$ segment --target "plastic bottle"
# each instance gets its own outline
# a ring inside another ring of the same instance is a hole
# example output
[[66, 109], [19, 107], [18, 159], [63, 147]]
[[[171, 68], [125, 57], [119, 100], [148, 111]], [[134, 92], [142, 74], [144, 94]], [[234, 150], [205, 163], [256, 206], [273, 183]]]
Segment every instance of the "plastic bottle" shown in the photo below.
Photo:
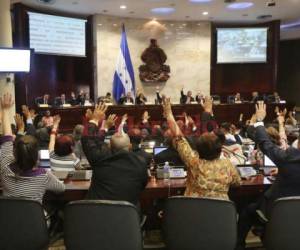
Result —
[[164, 180], [169, 180], [170, 176], [170, 167], [169, 162], [165, 162], [163, 169], [163, 174]]

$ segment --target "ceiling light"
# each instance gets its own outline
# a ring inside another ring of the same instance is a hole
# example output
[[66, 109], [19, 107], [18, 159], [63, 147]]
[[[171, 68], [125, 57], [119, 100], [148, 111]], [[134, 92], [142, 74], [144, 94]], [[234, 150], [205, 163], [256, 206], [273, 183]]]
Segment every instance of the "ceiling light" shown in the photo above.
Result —
[[174, 12], [175, 12], [175, 8], [169, 7], [162, 7], [158, 8], [155, 8], [151, 9], [151, 11], [152, 13], [164, 15], [165, 14], [170, 14]]
[[210, 14], [206, 11], [201, 13], [203, 14], [201, 15], [206, 15]]
[[227, 8], [232, 9], [244, 9], [252, 7], [254, 4], [251, 2], [235, 2], [237, 3], [232, 3], [228, 5], [227, 4]]
[[128, 7], [126, 5], [122, 5], [121, 4], [120, 9], [126, 9]]

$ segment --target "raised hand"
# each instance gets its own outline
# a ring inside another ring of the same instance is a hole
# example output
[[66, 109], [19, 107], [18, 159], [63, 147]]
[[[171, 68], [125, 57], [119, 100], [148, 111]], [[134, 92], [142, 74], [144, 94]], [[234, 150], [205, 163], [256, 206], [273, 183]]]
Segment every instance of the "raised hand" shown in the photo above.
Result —
[[121, 123], [125, 123], [128, 119], [128, 115], [126, 114], [125, 113], [122, 117]]
[[15, 121], [18, 131], [19, 132], [23, 133], [25, 130], [25, 125], [23, 119], [23, 118], [20, 114], [16, 114], [14, 118], [15, 120]]
[[115, 123], [117, 119], [117, 116], [115, 114], [111, 114], [111, 116], [110, 114], [105, 122], [104, 126], [106, 129], [110, 129], [111, 127], [115, 126]]
[[166, 119], [174, 119], [174, 117], [172, 111], [170, 98], [165, 98], [163, 102], [163, 106], [164, 116]]
[[29, 110], [28, 106], [24, 105], [22, 105], [22, 112], [26, 119], [27, 119], [31, 118], [31, 114]]
[[101, 121], [105, 119], [105, 115], [107, 108], [108, 107], [104, 104], [99, 104], [101, 105], [96, 105], [92, 116], [92, 119], [98, 122]]
[[277, 120], [279, 124], [284, 124], [285, 120], [285, 116], [286, 112], [282, 111], [278, 113], [278, 115]]
[[203, 102], [202, 106], [205, 112], [209, 113], [211, 114], [213, 110], [213, 101], [211, 97], [210, 96], [206, 96], [204, 100], [204, 104]]
[[148, 111], [145, 111], [142, 116], [142, 121], [143, 121], [147, 122], [150, 118]]
[[1, 99], [0, 97], [1, 106], [3, 110], [6, 109], [8, 109], [12, 107], [14, 103], [13, 98], [12, 100], [12, 95], [8, 93], [7, 93], [3, 95]]
[[263, 121], [265, 119], [266, 115], [266, 106], [263, 101], [258, 101], [258, 103], [256, 105], [256, 120], [259, 121]]
[[195, 124], [195, 122], [191, 116], [189, 116], [187, 117], [188, 123], [189, 124], [190, 124], [194, 126]]
[[55, 115], [53, 118], [53, 128], [56, 129], [58, 128], [60, 123], [61, 119], [60, 115]]
[[239, 121], [243, 121], [243, 116], [244, 116], [242, 112], [239, 117]]

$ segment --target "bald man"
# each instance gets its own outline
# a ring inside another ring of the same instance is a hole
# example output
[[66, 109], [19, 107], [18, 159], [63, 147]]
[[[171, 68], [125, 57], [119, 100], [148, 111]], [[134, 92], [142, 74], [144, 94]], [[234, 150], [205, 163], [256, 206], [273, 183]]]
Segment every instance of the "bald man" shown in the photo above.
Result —
[[82, 144], [84, 152], [93, 170], [93, 174], [90, 188], [89, 189], [87, 197], [89, 199], [102, 199], [127, 201], [137, 205], [139, 201], [139, 197], [147, 183], [147, 165], [145, 159], [131, 151], [132, 148], [130, 140], [127, 134], [123, 133], [113, 135], [110, 141], [110, 148], [101, 139], [91, 131], [99, 131], [99, 129], [95, 123], [90, 123], [86, 126], [91, 126], [95, 128], [84, 129], [90, 133], [82, 137]]

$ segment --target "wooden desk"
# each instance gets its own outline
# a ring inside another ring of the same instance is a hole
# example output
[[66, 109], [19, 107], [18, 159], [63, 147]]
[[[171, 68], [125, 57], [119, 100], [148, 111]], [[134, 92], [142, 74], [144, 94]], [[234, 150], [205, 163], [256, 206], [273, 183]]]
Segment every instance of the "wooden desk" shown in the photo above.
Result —
[[[237, 122], [241, 113], [245, 114], [244, 115], [244, 119], [250, 119], [255, 110], [255, 105], [252, 103], [244, 103], [240, 104], [220, 104], [214, 106], [214, 114], [218, 123], [225, 122]], [[141, 118], [144, 111], [147, 110], [151, 117], [151, 121], [161, 121], [163, 118], [162, 105], [149, 105], [139, 106], [135, 105], [127, 106], [113, 105], [115, 106], [109, 106], [108, 109], [107, 114], [113, 114], [122, 115], [126, 113], [133, 118], [135, 123], [139, 122]], [[49, 109], [52, 114], [59, 114], [62, 118], [60, 128], [65, 131], [70, 131], [74, 128], [76, 124], [82, 124], [82, 119], [87, 109], [92, 107], [86, 107], [74, 106], [76, 107], [62, 108], [38, 108], [39, 113]], [[199, 117], [202, 114], [203, 110], [202, 106], [197, 104], [191, 104], [189, 105], [173, 105], [172, 109], [175, 115], [180, 115], [184, 112], [187, 112], [187, 114], [194, 116], [198, 115]], [[267, 114], [266, 121], [271, 121], [276, 118], [274, 111], [276, 105], [282, 108], [286, 106], [283, 104], [267, 104]]]
[[[166, 181], [159, 179], [155, 179], [153, 180], [149, 180], [147, 185], [145, 189], [141, 195], [141, 201], [147, 202], [157, 199], [161, 199], [176, 195], [183, 195], [186, 187], [186, 179], [173, 179]], [[244, 180], [241, 186], [237, 187], [232, 187], [230, 190], [229, 195], [232, 200], [253, 196], [257, 196], [265, 191], [272, 184], [262, 175], [258, 175], [248, 180]], [[62, 194], [58, 195], [53, 195], [47, 197], [53, 199], [57, 199], [67, 201], [71, 201], [84, 199], [88, 190], [90, 185], [90, 181], [69, 181], [65, 183], [66, 187], [66, 191]]]

